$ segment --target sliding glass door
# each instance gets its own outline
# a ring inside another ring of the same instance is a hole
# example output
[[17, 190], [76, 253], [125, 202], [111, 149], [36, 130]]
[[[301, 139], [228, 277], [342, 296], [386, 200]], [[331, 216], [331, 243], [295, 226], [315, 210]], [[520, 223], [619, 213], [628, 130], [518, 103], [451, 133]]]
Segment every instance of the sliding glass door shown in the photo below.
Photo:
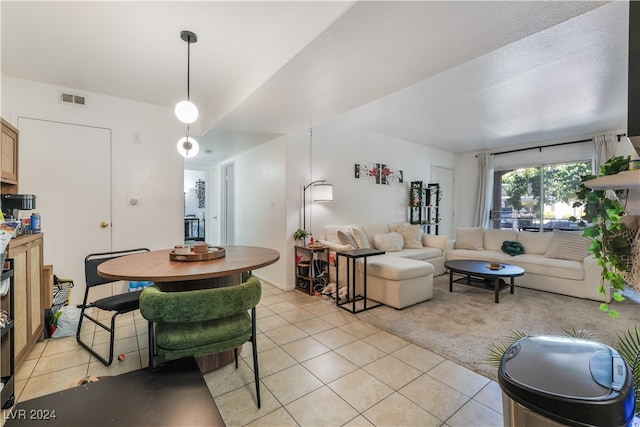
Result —
[[[539, 165], [509, 170], [496, 171], [494, 178], [492, 221], [492, 228], [532, 231], [550, 231], [554, 229], [569, 230], [584, 228], [579, 219], [582, 213], [581, 209], [573, 207], [573, 203], [577, 200], [575, 193], [581, 181], [581, 176], [591, 173], [591, 160], [566, 163]], [[571, 220], [575, 217], [577, 221]]]

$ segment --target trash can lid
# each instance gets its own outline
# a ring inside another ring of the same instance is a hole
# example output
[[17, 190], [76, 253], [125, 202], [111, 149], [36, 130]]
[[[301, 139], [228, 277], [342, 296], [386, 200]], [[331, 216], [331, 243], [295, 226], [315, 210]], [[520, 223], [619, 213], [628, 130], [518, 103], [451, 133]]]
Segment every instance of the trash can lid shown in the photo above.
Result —
[[626, 363], [615, 349], [597, 342], [558, 336], [536, 336], [522, 338], [509, 347], [503, 356], [499, 370], [499, 382], [506, 395], [533, 411], [564, 423], [574, 421], [594, 425], [624, 426], [633, 418], [635, 403], [632, 375], [628, 375], [628, 368]]

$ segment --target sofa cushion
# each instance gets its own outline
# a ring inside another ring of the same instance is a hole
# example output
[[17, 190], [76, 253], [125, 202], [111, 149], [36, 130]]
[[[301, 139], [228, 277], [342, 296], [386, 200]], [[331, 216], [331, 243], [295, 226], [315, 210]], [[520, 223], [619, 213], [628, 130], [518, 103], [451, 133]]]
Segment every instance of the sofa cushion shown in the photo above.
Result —
[[398, 257], [381, 255], [369, 258], [367, 265], [367, 274], [392, 280], [400, 281], [433, 274], [434, 270], [432, 265], [428, 263]]
[[419, 249], [404, 249], [398, 252], [392, 252], [388, 255], [392, 256], [415, 260], [428, 261], [432, 259], [442, 257], [444, 253], [441, 249], [437, 248], [427, 247], [423, 247]]
[[371, 248], [371, 243], [370, 245], [369, 239], [362, 228], [358, 226], [354, 226], [353, 228], [352, 226], [352, 233], [355, 240], [359, 249], [366, 249]]
[[337, 236], [340, 243], [344, 245], [350, 245], [354, 247], [352, 248], [357, 248], [358, 246], [356, 240], [354, 239], [353, 232], [351, 231], [342, 230], [338, 230], [337, 232]]
[[525, 271], [525, 274], [535, 274], [541, 276], [561, 278], [575, 280], [584, 280], [584, 270], [582, 262], [553, 258], [548, 258], [543, 255], [536, 255], [525, 254], [515, 256], [506, 262], [522, 267]]
[[486, 250], [478, 251], [480, 250], [458, 249], [454, 249], [447, 252], [447, 260], [457, 260], [464, 259], [479, 260], [494, 261], [505, 262], [509, 263], [512, 258], [508, 255], [500, 251], [494, 251]]
[[514, 230], [485, 229], [484, 229], [483, 232], [483, 248], [486, 249], [496, 251], [500, 251], [504, 241], [515, 241], [517, 238], [517, 232]]
[[544, 233], [536, 232], [522, 231], [517, 233], [517, 241], [523, 245], [526, 254], [535, 254], [544, 255], [549, 247], [553, 233], [543, 232]]
[[591, 244], [591, 239], [582, 236], [582, 231], [576, 232], [556, 230], [553, 230], [553, 234], [549, 248], [545, 253], [545, 257], [550, 258], [554, 258], [577, 261], [581, 261], [589, 255], [589, 248]]
[[373, 239], [376, 235], [381, 234], [386, 234], [390, 232], [396, 230], [391, 230], [386, 223], [368, 223], [366, 224], [359, 224], [358, 227], [363, 231], [367, 238], [370, 244], [370, 247], [374, 247], [372, 245]]
[[404, 242], [401, 234], [394, 232], [389, 233], [376, 235], [373, 239], [373, 244], [376, 249], [382, 250], [386, 252], [393, 252], [402, 250]]
[[456, 238], [455, 249], [460, 249], [483, 250], [483, 229], [479, 227], [456, 227]]
[[421, 239], [421, 233], [422, 231], [419, 225], [401, 225], [397, 227], [397, 233], [401, 234], [404, 241], [403, 248], [410, 249], [418, 249], [423, 247]]
[[448, 237], [449, 236], [443, 235], [422, 234], [422, 245], [426, 247], [438, 248], [444, 251], [447, 249]]

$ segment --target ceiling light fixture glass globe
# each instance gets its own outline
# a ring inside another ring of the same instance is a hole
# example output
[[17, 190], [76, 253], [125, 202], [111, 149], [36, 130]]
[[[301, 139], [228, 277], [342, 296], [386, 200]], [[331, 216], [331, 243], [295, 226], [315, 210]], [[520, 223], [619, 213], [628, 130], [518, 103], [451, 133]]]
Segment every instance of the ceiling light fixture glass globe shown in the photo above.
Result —
[[186, 124], [190, 124], [196, 121], [199, 115], [197, 107], [192, 102], [184, 100], [178, 103], [175, 108], [175, 113], [178, 119], [182, 122]]
[[198, 154], [199, 150], [199, 145], [197, 141], [193, 137], [189, 137], [185, 136], [180, 139], [177, 144], [177, 149], [180, 154], [184, 157], [189, 158], [194, 157]]

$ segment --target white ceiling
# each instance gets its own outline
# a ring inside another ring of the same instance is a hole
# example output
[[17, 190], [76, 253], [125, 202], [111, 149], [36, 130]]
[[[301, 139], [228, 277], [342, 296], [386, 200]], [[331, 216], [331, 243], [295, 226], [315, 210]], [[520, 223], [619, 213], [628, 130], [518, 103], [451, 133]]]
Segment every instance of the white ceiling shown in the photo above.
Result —
[[186, 164], [212, 164], [285, 133], [301, 131], [341, 115], [363, 129], [456, 152], [471, 151], [587, 135], [608, 130], [626, 128], [628, 2], [470, 1], [364, 1], [358, 2], [314, 1], [84, 2], [1, 1], [2, 74], [170, 107], [186, 96], [186, 45], [178, 35], [185, 28], [198, 34], [198, 42], [191, 47], [191, 99], [200, 109], [201, 154]]

